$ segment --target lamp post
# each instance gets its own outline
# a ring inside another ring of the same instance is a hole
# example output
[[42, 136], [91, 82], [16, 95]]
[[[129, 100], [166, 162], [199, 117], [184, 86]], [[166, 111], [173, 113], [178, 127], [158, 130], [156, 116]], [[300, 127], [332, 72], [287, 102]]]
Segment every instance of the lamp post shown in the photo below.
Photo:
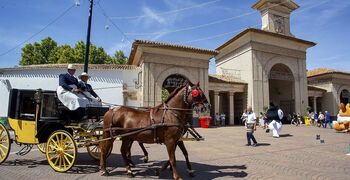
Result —
[[93, 0], [88, 0], [90, 1], [89, 12], [88, 26], [87, 35], [86, 45], [85, 52], [84, 70], [84, 72], [88, 73], [88, 68], [89, 52], [90, 40], [91, 24], [92, 18], [93, 4]]

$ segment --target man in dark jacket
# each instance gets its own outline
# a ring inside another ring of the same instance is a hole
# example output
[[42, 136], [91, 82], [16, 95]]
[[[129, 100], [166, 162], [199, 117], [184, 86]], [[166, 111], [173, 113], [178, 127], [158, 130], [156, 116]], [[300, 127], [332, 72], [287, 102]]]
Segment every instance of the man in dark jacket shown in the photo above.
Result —
[[60, 86], [64, 89], [68, 91], [75, 92], [79, 92], [78, 85], [78, 81], [76, 77], [74, 77], [76, 70], [73, 64], [69, 64], [67, 70], [68, 72], [59, 75], [59, 86]]
[[[87, 83], [87, 81], [90, 77], [87, 73], [83, 72], [78, 78], [82, 80], [78, 83], [78, 87], [82, 90], [80, 91], [86, 95], [84, 96], [86, 96], [91, 100], [96, 100], [100, 102], [102, 100], [99, 97], [94, 91], [91, 85]], [[90, 96], [91, 94], [92, 96], [92, 97]], [[87, 92], [89, 93], [86, 93]]]

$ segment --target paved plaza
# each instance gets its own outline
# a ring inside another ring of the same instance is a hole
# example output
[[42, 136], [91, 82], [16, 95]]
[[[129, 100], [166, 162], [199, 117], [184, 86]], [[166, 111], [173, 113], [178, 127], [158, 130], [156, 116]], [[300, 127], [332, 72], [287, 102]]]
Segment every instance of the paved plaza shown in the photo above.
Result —
[[[263, 131], [260, 127], [255, 134], [256, 139], [260, 145], [256, 147], [246, 147], [245, 129], [242, 127], [227, 127], [203, 129], [199, 128], [198, 131], [206, 138], [205, 141], [195, 142], [190, 141], [185, 143], [190, 155], [190, 159], [192, 163], [196, 176], [192, 180], [201, 179], [231, 179], [235, 178], [258, 179], [349, 179], [350, 175], [350, 156], [347, 156], [350, 139], [350, 134], [337, 133], [333, 130], [306, 126], [298, 127], [287, 125], [283, 127], [281, 138], [276, 139]], [[111, 176], [107, 178], [100, 176], [99, 171], [98, 163], [90, 158], [84, 149], [80, 149], [75, 166], [68, 173], [60, 173], [54, 172], [48, 164], [44, 156], [35, 147], [30, 153], [25, 156], [19, 156], [13, 153], [19, 149], [14, 144], [12, 152], [6, 162], [0, 165], [0, 180], [12, 179], [61, 179], [128, 179], [125, 172], [119, 150], [120, 146], [120, 142], [115, 142], [114, 146], [113, 153], [108, 160], [108, 168], [111, 172]], [[156, 171], [167, 158], [165, 146], [157, 145], [145, 145], [150, 154], [150, 161], [147, 163], [143, 163], [141, 150], [136, 143], [132, 149], [133, 159], [137, 166], [133, 169], [137, 176], [133, 179], [171, 179], [173, 174], [168, 170], [158, 176], [154, 175]], [[177, 150], [177, 162], [179, 171], [184, 179], [190, 179], [186, 172], [185, 162], [180, 150]], [[316, 134], [320, 134], [325, 143], [319, 144], [315, 141]]]

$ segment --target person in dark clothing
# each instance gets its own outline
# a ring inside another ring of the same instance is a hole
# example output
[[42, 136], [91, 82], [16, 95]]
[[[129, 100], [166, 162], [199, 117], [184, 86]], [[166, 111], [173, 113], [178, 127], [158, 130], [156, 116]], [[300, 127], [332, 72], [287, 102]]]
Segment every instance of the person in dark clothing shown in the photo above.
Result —
[[270, 103], [270, 105], [269, 109], [268, 109], [266, 114], [267, 120], [269, 124], [268, 126], [271, 131], [272, 131], [273, 135], [273, 137], [278, 138], [279, 136], [280, 130], [281, 132], [282, 124], [281, 120], [283, 117], [283, 111], [276, 106], [272, 103]]
[[82, 80], [78, 83], [78, 86], [83, 94], [88, 98], [91, 100], [101, 102], [101, 101], [100, 97], [96, 94], [91, 85], [87, 83], [87, 82], [90, 77], [87, 73], [83, 72], [78, 78]]
[[73, 64], [69, 64], [67, 70], [68, 72], [59, 75], [59, 86], [60, 86], [64, 89], [68, 91], [75, 92], [79, 92], [80, 90], [78, 88], [78, 81], [76, 77], [74, 77], [76, 70]]

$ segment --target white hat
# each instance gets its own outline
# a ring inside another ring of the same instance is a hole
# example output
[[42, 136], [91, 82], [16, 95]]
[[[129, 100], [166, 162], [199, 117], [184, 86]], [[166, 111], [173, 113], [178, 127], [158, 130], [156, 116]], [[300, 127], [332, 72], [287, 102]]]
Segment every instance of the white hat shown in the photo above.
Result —
[[74, 64], [68, 64], [67, 70], [68, 69], [74, 69], [75, 71], [76, 68]]
[[79, 78], [80, 80], [82, 76], [87, 76], [89, 78], [91, 77], [87, 74], [89, 73], [83, 72], [80, 76], [79, 74]]

